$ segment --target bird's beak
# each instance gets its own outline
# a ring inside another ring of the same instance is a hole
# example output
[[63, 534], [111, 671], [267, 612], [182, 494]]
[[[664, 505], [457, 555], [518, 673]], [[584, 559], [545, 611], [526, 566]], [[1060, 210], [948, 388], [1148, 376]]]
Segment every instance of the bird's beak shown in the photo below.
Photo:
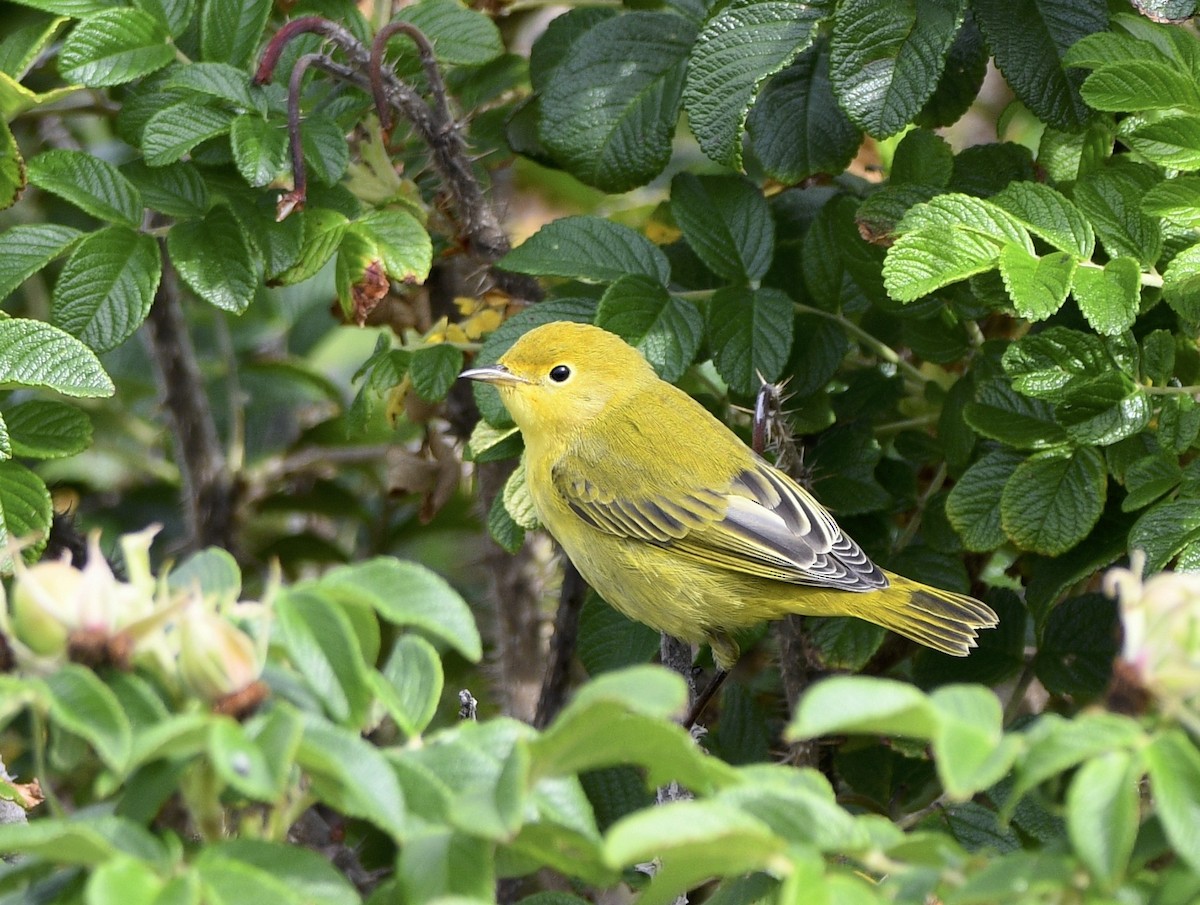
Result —
[[514, 374], [501, 364], [469, 369], [462, 372], [459, 377], [497, 385], [511, 385], [529, 383], [527, 379]]

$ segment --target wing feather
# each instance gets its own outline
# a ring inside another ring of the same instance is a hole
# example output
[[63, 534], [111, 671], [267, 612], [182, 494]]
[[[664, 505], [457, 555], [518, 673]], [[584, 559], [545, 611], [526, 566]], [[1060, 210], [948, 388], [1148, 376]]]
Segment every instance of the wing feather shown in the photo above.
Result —
[[813, 496], [767, 462], [757, 457], [722, 490], [697, 488], [634, 499], [619, 498], [584, 478], [567, 458], [553, 468], [553, 480], [558, 493], [578, 517], [601, 532], [670, 548], [698, 561], [723, 569], [806, 586], [864, 592], [888, 587], [888, 579]]

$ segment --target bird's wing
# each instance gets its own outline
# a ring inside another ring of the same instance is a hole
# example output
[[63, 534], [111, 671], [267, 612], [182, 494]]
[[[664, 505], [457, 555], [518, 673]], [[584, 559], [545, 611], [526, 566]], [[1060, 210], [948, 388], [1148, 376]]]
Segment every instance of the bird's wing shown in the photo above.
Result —
[[757, 458], [722, 489], [673, 487], [660, 493], [644, 493], [637, 498], [620, 497], [606, 490], [603, 469], [589, 468], [586, 477], [576, 461], [569, 458], [560, 461], [551, 471], [555, 488], [576, 516], [598, 530], [617, 536], [667, 547], [700, 562], [732, 571], [796, 584], [851, 591], [869, 591], [888, 587], [888, 578], [809, 493], [769, 463]]

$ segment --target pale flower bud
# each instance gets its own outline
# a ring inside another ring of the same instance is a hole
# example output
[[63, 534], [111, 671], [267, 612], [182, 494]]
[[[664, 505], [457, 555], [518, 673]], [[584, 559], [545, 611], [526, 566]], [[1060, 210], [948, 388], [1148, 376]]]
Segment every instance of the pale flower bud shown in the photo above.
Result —
[[11, 598], [11, 626], [15, 638], [39, 656], [59, 656], [65, 652], [68, 636], [75, 623], [72, 609], [82, 587], [82, 573], [64, 560], [42, 562], [18, 571]]
[[1119, 598], [1125, 635], [1121, 656], [1132, 669], [1146, 691], [1152, 695], [1164, 715], [1183, 722], [1195, 731], [1200, 731], [1200, 573], [1160, 572], [1143, 581], [1140, 573], [1144, 559], [1139, 553], [1134, 555], [1130, 569], [1112, 569], [1105, 575], [1104, 585], [1106, 592]]
[[180, 626], [179, 675], [186, 689], [204, 700], [213, 701], [241, 691], [258, 679], [264, 665], [254, 641], [229, 620], [205, 608], [202, 601], [197, 598], [185, 609]]

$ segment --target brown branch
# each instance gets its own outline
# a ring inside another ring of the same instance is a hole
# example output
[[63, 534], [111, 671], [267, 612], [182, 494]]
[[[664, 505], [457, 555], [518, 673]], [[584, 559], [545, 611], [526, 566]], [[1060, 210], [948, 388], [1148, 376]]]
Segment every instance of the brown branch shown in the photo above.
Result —
[[162, 277], [146, 322], [145, 339], [158, 376], [163, 405], [168, 413], [177, 462], [180, 469], [189, 534], [188, 549], [198, 549], [212, 545], [232, 550], [234, 546], [234, 516], [236, 483], [227, 467], [226, 458], [218, 437], [203, 379], [188, 329], [176, 274], [167, 255], [164, 242]]
[[571, 665], [573, 661], [578, 637], [580, 616], [587, 590], [587, 586], [575, 566], [568, 561], [564, 565], [563, 577], [559, 603], [555, 618], [554, 633], [550, 643], [550, 656], [544, 677], [533, 725], [540, 729], [544, 728], [554, 719], [565, 704], [569, 683]]
[[[463, 241], [469, 251], [490, 265], [499, 259], [512, 247], [475, 174], [463, 134], [450, 113], [445, 86], [439, 74], [430, 77], [430, 90], [435, 99], [430, 106], [414, 90], [382, 65], [383, 44], [378, 37], [372, 54], [348, 30], [319, 17], [305, 17], [285, 24], [268, 43], [254, 80], [260, 85], [270, 80], [285, 45], [301, 33], [316, 33], [331, 40], [346, 56], [348, 64], [339, 64], [323, 56], [312, 64], [351, 83], [373, 97], [380, 109], [395, 108], [410, 122], [430, 150], [432, 162], [452, 198]], [[493, 280], [510, 294], [536, 300], [541, 294], [536, 281], [522, 275], [493, 271]], [[437, 68], [428, 39], [413, 26], [406, 24], [393, 30], [405, 33], [417, 43], [427, 73]]]

